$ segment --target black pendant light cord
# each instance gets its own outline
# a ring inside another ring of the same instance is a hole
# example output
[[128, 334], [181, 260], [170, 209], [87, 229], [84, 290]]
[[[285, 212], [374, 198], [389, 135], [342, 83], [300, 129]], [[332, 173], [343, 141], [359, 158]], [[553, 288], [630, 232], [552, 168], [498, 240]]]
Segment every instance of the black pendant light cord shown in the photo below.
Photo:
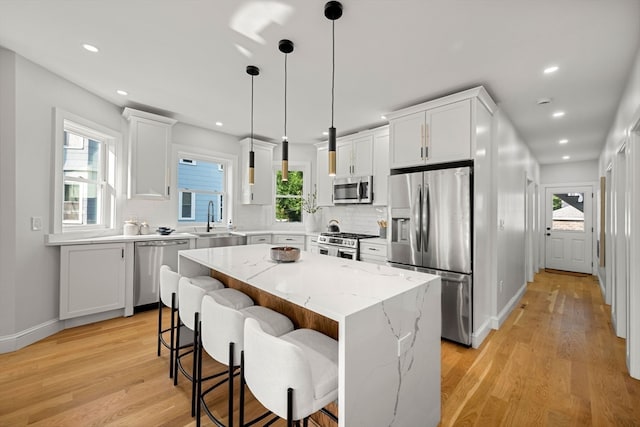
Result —
[[334, 127], [334, 103], [335, 81], [335, 20], [332, 20], [332, 84], [331, 89], [332, 93], [331, 98], [331, 127]]
[[288, 139], [287, 132], [287, 60], [288, 54], [285, 54], [284, 71], [284, 111], [284, 139], [286, 140]]
[[252, 74], [251, 79], [251, 151], [253, 151], [253, 124], [254, 120], [253, 120], [254, 100], [254, 77]]

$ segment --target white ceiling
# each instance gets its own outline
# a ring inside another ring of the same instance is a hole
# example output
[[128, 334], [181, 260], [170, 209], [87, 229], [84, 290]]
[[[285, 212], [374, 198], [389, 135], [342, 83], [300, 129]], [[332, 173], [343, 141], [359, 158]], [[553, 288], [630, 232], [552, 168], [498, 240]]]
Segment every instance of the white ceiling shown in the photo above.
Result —
[[[344, 16], [336, 22], [336, 77], [335, 124], [339, 135], [384, 124], [381, 114], [482, 84], [510, 118], [541, 164], [561, 162], [562, 155], [571, 155], [571, 162], [598, 158], [640, 43], [640, 0], [343, 0]], [[257, 65], [262, 71], [255, 79], [255, 134], [276, 141], [283, 135], [284, 55], [277, 50], [279, 39], [292, 39], [296, 49], [288, 56], [288, 134], [290, 142], [319, 142], [330, 123], [331, 23], [323, 14], [325, 0], [236, 1], [227, 0], [0, 0], [0, 44], [113, 103], [168, 115], [181, 121], [244, 137], [250, 130], [250, 78], [245, 72], [246, 65]], [[241, 22], [252, 21], [258, 30], [240, 32], [230, 28], [234, 16]], [[556, 64], [560, 69], [552, 75], [543, 75], [543, 68]], [[95, 55], [80, 46], [87, 42], [101, 49]], [[552, 111], [565, 110], [563, 119], [551, 119]], [[538, 107], [537, 100], [548, 96], [553, 103]], [[236, 44], [251, 52], [251, 58], [241, 54]], [[128, 91], [128, 97], [116, 94], [117, 88]], [[558, 145], [561, 138], [570, 139], [568, 144]]]

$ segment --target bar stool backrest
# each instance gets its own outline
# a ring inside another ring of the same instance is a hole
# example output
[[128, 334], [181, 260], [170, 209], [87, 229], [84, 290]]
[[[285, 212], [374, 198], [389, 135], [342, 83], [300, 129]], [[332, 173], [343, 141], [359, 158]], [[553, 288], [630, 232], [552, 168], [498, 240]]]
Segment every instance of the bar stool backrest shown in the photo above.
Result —
[[227, 364], [229, 359], [229, 343], [234, 342], [234, 361], [240, 362], [240, 354], [243, 349], [244, 335], [244, 326], [245, 316], [239, 311], [233, 308], [228, 307], [218, 303], [212, 295], [206, 295], [202, 302], [202, 308], [201, 315], [202, 325], [201, 334], [203, 347], [208, 354], [219, 362]]
[[311, 369], [303, 351], [295, 345], [264, 332], [256, 320], [249, 318], [245, 320], [244, 333], [245, 361], [244, 372], [247, 384], [254, 395], [265, 407], [280, 417], [287, 419], [287, 389], [291, 387], [294, 391], [293, 418], [298, 419], [302, 418], [313, 412], [312, 406], [314, 391], [311, 373]]
[[159, 279], [160, 283], [160, 298], [163, 304], [171, 308], [171, 297], [172, 293], [176, 294], [175, 308], [178, 308], [179, 304], [178, 297], [178, 285], [180, 277], [181, 277], [179, 273], [172, 271], [170, 267], [166, 265], [162, 265], [160, 268], [160, 275]]

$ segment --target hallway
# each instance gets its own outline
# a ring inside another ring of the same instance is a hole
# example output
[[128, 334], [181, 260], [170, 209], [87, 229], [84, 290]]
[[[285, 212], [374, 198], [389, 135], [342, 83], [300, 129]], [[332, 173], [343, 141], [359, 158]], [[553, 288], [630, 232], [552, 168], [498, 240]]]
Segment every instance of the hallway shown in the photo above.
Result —
[[499, 330], [493, 332], [478, 350], [464, 349], [444, 341], [442, 345], [442, 426], [456, 425], [499, 426], [640, 426], [640, 382], [629, 377], [625, 364], [625, 342], [613, 334], [610, 318], [610, 307], [604, 304], [596, 277], [588, 275], [580, 276], [542, 271], [536, 275], [519, 304]]

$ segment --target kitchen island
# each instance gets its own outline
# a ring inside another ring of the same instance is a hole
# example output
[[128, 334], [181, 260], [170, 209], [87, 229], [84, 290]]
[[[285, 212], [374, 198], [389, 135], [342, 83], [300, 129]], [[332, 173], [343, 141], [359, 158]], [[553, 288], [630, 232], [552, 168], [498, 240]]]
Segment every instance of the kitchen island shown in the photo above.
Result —
[[270, 258], [270, 244], [179, 251], [179, 272], [188, 277], [204, 274], [229, 278], [235, 283], [240, 283], [326, 318], [337, 323], [337, 338], [339, 342], [339, 427], [372, 426], [436, 426], [440, 419], [440, 341], [441, 327], [440, 278], [432, 275], [301, 251], [300, 261], [292, 263], [275, 263]]

